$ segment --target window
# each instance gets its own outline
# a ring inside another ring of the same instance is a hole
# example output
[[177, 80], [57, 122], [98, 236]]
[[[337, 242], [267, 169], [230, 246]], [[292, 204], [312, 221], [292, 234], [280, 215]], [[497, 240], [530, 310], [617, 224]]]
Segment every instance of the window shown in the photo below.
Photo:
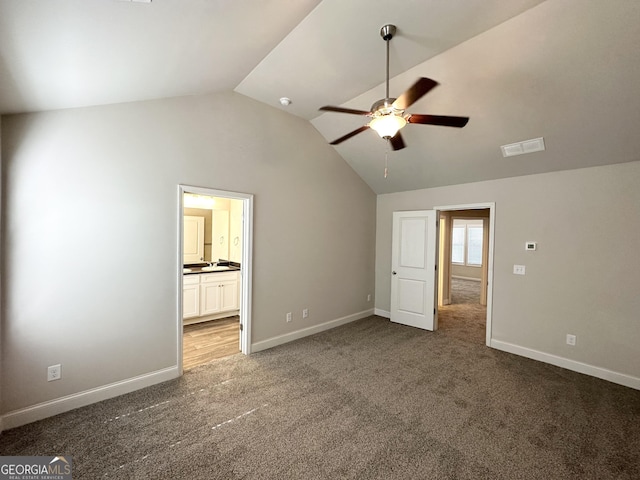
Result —
[[452, 263], [469, 266], [482, 266], [483, 234], [483, 220], [470, 220], [454, 219], [453, 224], [452, 247]]

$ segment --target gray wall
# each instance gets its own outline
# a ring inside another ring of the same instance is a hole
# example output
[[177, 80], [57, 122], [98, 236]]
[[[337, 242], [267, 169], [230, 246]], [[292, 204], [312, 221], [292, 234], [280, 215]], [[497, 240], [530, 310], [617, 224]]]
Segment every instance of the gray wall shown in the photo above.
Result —
[[[253, 343], [374, 308], [365, 298], [374, 291], [375, 231], [375, 195], [308, 122], [235, 93], [192, 97], [3, 117], [2, 126], [6, 225], [2, 346], [3, 413], [174, 366], [177, 360], [178, 183], [254, 194]], [[46, 382], [46, 366], [62, 363], [62, 381]], [[294, 322], [285, 323], [285, 312], [294, 312]], [[301, 309], [310, 309], [310, 318], [301, 320]]]
[[[493, 286], [493, 339], [634, 377], [640, 379], [640, 330], [639, 326], [640, 304], [640, 256], [638, 252], [640, 201], [640, 162], [624, 164], [405, 192], [378, 196], [376, 262], [376, 309], [390, 310], [390, 265], [392, 212], [398, 210], [428, 209], [440, 206], [495, 202], [495, 251]], [[527, 270], [525, 276], [513, 276], [512, 264], [524, 264]], [[577, 335], [577, 345], [571, 348], [565, 342], [567, 332]], [[526, 252], [523, 245], [529, 240], [538, 242], [538, 251]]]
[[467, 266], [463, 265], [451, 264], [451, 270], [452, 276], [457, 276], [459, 277], [479, 279], [481, 278], [482, 269], [481, 267]]

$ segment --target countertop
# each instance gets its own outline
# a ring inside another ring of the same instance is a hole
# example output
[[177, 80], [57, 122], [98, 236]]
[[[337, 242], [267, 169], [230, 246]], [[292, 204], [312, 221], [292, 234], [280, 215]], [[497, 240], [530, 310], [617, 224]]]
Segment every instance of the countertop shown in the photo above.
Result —
[[209, 263], [205, 263], [190, 265], [184, 265], [183, 275], [189, 275], [207, 273], [223, 273], [233, 271], [240, 271], [240, 264], [235, 262], [228, 262], [213, 262], [216, 267], [225, 267], [224, 269], [216, 270], [208, 270], [203, 271], [202, 269], [211, 265]]

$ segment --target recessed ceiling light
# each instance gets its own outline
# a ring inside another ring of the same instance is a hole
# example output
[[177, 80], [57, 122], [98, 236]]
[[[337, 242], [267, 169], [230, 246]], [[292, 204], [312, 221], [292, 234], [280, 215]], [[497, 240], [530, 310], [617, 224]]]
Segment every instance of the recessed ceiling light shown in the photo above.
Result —
[[292, 102], [290, 98], [286, 97], [281, 97], [279, 101], [282, 106], [289, 106]]

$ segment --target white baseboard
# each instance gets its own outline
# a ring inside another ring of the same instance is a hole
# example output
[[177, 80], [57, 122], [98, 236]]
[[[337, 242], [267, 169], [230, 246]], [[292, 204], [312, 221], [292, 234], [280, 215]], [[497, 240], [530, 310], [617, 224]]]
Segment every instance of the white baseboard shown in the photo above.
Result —
[[253, 353], [268, 349], [280, 345], [311, 335], [325, 331], [375, 314], [373, 309], [369, 309], [364, 311], [353, 314], [333, 320], [317, 325], [306, 328], [258, 342], [252, 344], [251, 351]]
[[474, 281], [481, 282], [481, 279], [479, 278], [462, 276], [452, 275], [452, 278], [460, 279], [465, 280], [469, 280]]
[[208, 315], [189, 318], [187, 319], [183, 319], [183, 326], [206, 322], [214, 320], [217, 320], [230, 317], [239, 315], [241, 311], [237, 310], [233, 311], [226, 311], [222, 313]]
[[376, 308], [375, 307], [374, 312], [375, 315], [390, 319], [390, 312]]
[[580, 373], [588, 375], [638, 390], [640, 390], [640, 378], [587, 364], [577, 361], [520, 346], [506, 342], [492, 339], [490, 343], [491, 347], [496, 349], [553, 365]]
[[179, 377], [180, 373], [177, 366], [168, 368], [99, 387], [16, 410], [4, 414], [0, 420], [0, 425], [5, 429], [13, 428], [62, 413], [94, 403], [131, 392], [146, 387]]

